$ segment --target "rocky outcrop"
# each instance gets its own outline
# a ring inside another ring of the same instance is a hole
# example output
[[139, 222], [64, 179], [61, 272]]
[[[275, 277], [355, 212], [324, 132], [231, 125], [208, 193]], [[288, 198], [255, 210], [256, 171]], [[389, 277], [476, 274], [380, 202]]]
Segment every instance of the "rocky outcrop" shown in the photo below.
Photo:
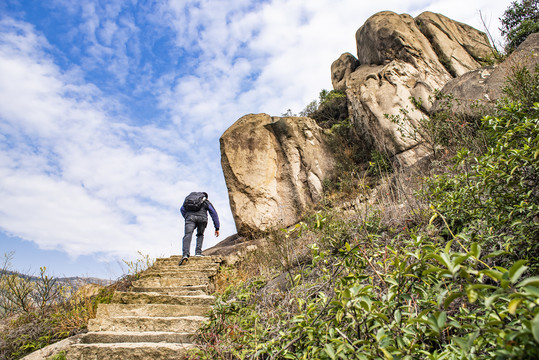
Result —
[[470, 26], [450, 19], [440, 14], [429, 12], [424, 12], [414, 19], [421, 31], [427, 38], [440, 61], [452, 76], [460, 76], [467, 72], [478, 68], [493, 55], [493, 50], [490, 46], [487, 36], [482, 32], [478, 31]]
[[334, 90], [341, 91], [346, 91], [346, 80], [351, 73], [360, 65], [359, 61], [350, 53], [344, 53], [336, 60], [332, 63], [331, 68], [331, 79]]
[[383, 11], [372, 16], [356, 31], [356, 42], [358, 59], [361, 65], [384, 65], [396, 61], [404, 62], [423, 72], [426, 78], [435, 84], [443, 85], [449, 79], [449, 75], [439, 60], [432, 46], [416, 24], [413, 18], [406, 14], [398, 14], [387, 11]]
[[[405, 165], [411, 164], [426, 153], [420, 148], [417, 140], [403, 134], [413, 132], [413, 126], [426, 115], [432, 106], [430, 97], [436, 89], [441, 89], [452, 77], [480, 67], [482, 62], [490, 55], [490, 49], [485, 34], [464, 24], [456, 22], [444, 16], [428, 12], [421, 14], [415, 19], [408, 15], [384, 11], [371, 16], [356, 33], [357, 52], [358, 60], [361, 65], [338, 81], [343, 66], [332, 66], [332, 81], [336, 90], [345, 89], [348, 100], [349, 112], [357, 132], [367, 147], [394, 156]], [[399, 125], [390, 120], [392, 116], [400, 116], [405, 121]], [[419, 108], [411, 101], [412, 96], [422, 104]], [[406, 117], [402, 114], [401, 109], [406, 110]]]
[[[506, 78], [512, 74], [514, 70], [523, 67], [527, 67], [532, 73], [539, 62], [539, 33], [535, 33], [530, 35], [505, 61], [496, 66], [490, 66], [468, 72], [462, 76], [451, 80], [443, 87], [442, 93], [447, 94], [451, 94], [454, 98], [452, 110], [462, 116], [475, 117], [474, 110], [478, 108], [469, 105], [476, 104], [488, 108], [494, 105], [496, 100], [500, 99], [503, 95], [502, 89], [504, 89]], [[432, 108], [433, 112], [441, 110], [442, 102], [435, 102]]]
[[[363, 148], [378, 151], [392, 157], [405, 166], [411, 165], [428, 153], [421, 143], [421, 138], [406, 135], [414, 133], [414, 126], [427, 116], [432, 106], [431, 97], [436, 89], [440, 89], [452, 78], [478, 68], [491, 54], [486, 34], [438, 14], [426, 12], [417, 17], [385, 11], [372, 16], [356, 31], [357, 59], [350, 53], [343, 54], [331, 65], [331, 78], [334, 89], [347, 93], [343, 107], [349, 111], [338, 111], [350, 117], [354, 127], [354, 133], [360, 137]], [[250, 115], [241, 118], [221, 136], [221, 160], [237, 230], [242, 235], [291, 225], [297, 222], [306, 208], [321, 198], [323, 180], [331, 176], [334, 170], [334, 162], [321, 130], [313, 119], [301, 117], [272, 117], [265, 114]], [[232, 248], [245, 245], [233, 244]], [[328, 128], [334, 123], [327, 121]], [[400, 119], [398, 124], [393, 120]]]
[[321, 200], [323, 180], [331, 177], [334, 167], [334, 160], [326, 142], [321, 128], [312, 119], [304, 117], [272, 117], [266, 114], [250, 114], [241, 118], [224, 133], [220, 140], [222, 166], [228, 190], [231, 207], [238, 233], [243, 234], [266, 230], [277, 227], [285, 227], [297, 223], [306, 207]]
[[216, 256], [222, 259], [222, 265], [228, 266], [232, 266], [247, 256], [247, 254], [267, 245], [267, 241], [265, 238], [253, 239], [234, 234], [228, 237], [214, 246], [203, 251], [205, 256]]

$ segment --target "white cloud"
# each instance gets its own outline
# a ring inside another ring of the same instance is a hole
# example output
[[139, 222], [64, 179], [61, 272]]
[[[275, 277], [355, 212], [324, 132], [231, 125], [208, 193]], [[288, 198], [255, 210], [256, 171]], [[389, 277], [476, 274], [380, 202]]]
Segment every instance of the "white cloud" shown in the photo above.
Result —
[[188, 75], [177, 77], [162, 94], [161, 105], [177, 115], [178, 121], [188, 134], [195, 130], [187, 123], [204, 123], [203, 128], [208, 130], [207, 134], [220, 134], [243, 114], [254, 112], [266, 112], [272, 115], [279, 115], [290, 108], [296, 113], [316, 97], [322, 88], [331, 89], [330, 74], [330, 64], [344, 52], [356, 53], [355, 33], [368, 17], [379, 11], [390, 10], [415, 16], [426, 10], [438, 12], [480, 28], [479, 11], [499, 17], [507, 5], [506, 1], [461, 1], [457, 4], [450, 0], [430, 1], [390, 1], [365, 3], [356, 1], [315, 0], [307, 2], [299, 0], [277, 0], [255, 3], [217, 0], [193, 1], [178, 1], [170, 0], [161, 9], [162, 16], [176, 32], [177, 46], [196, 53], [197, 64]]
[[172, 155], [184, 142], [172, 128], [159, 129], [153, 126], [135, 127], [110, 116], [106, 109], [112, 107], [95, 88], [80, 83], [80, 78], [70, 78], [79, 71], [62, 72], [43, 51], [49, 46], [45, 39], [35, 35], [35, 31], [27, 24], [8, 19], [1, 22], [0, 55], [0, 73], [8, 75], [0, 79], [0, 130], [5, 139], [0, 146], [0, 227], [8, 233], [35, 242], [43, 249], [60, 249], [75, 257], [82, 254], [103, 253], [118, 257], [133, 256], [136, 251], [153, 254], [178, 252], [181, 224], [178, 209], [184, 193], [203, 185], [216, 182], [205, 180], [211, 174], [202, 166], [191, 172], [188, 164], [204, 157], [193, 151], [185, 156]]

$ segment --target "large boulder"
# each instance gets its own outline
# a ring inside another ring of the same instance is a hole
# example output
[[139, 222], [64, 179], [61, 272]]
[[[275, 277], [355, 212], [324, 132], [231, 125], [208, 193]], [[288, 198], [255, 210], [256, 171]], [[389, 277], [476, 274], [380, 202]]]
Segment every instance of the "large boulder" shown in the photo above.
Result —
[[[333, 83], [336, 90], [345, 89], [348, 100], [349, 113], [356, 130], [368, 147], [401, 161], [402, 165], [410, 165], [427, 153], [421, 146], [421, 139], [417, 137], [414, 128], [428, 113], [432, 105], [431, 97], [436, 89], [440, 89], [454, 76], [470, 70], [479, 68], [489, 55], [488, 40], [484, 34], [464, 24], [456, 22], [444, 16], [427, 12], [420, 15], [415, 19], [408, 15], [384, 11], [371, 16], [356, 32], [357, 55], [360, 65], [342, 79]], [[334, 77], [334, 70], [332, 65], [332, 82]], [[399, 125], [394, 121], [399, 117]]]
[[412, 17], [406, 14], [398, 14], [388, 11], [383, 11], [372, 16], [356, 31], [356, 43], [359, 62], [363, 65], [384, 65], [396, 61], [401, 61], [411, 65], [423, 73], [425, 78], [434, 85], [440, 87], [451, 77], [439, 60], [433, 48]]
[[272, 117], [266, 114], [250, 114], [241, 118], [224, 132], [220, 140], [222, 166], [228, 190], [231, 207], [238, 233], [244, 235], [279, 227], [287, 227], [299, 221], [305, 209], [310, 205], [319, 201], [322, 195], [322, 184], [325, 178], [331, 178], [334, 168], [334, 159], [325, 139], [322, 130], [313, 119], [305, 117]]
[[[458, 114], [469, 117], [475, 117], [475, 109], [485, 108], [488, 109], [494, 106], [495, 102], [503, 96], [503, 90], [507, 77], [512, 75], [515, 69], [526, 67], [532, 73], [539, 62], [539, 33], [535, 33], [530, 35], [505, 61], [496, 66], [490, 66], [471, 71], [461, 76], [451, 80], [444, 86], [441, 92], [444, 94], [451, 94], [454, 98], [452, 110]], [[430, 111], [435, 112], [442, 110], [445, 101], [436, 101]], [[481, 106], [469, 106], [473, 104]]]
[[493, 52], [486, 34], [477, 30], [470, 26], [450, 19], [440, 14], [429, 12], [424, 12], [414, 19], [422, 33], [426, 36], [437, 55], [440, 61], [452, 76], [459, 76], [471, 70], [476, 69], [486, 62], [493, 56]]
[[346, 91], [346, 79], [360, 64], [358, 60], [350, 53], [344, 53], [336, 60], [332, 63], [331, 68], [331, 79], [334, 90], [341, 91]]

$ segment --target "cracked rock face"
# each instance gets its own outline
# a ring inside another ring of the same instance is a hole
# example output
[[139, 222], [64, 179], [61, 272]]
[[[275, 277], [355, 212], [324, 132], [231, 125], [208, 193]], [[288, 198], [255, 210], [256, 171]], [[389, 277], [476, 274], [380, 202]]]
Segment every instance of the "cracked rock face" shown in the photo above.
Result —
[[[452, 94], [456, 100], [453, 103], [453, 111], [461, 115], [471, 117], [475, 117], [474, 108], [470, 105], [475, 104], [487, 108], [494, 107], [497, 100], [503, 97], [503, 90], [507, 77], [512, 75], [515, 69], [527, 67], [531, 74], [539, 62], [539, 33], [535, 33], [528, 36], [526, 40], [503, 62], [496, 66], [490, 66], [471, 71], [464, 75], [451, 80], [442, 88], [442, 93], [447, 94]], [[443, 102], [435, 102], [432, 108], [433, 112], [441, 110]]]
[[[413, 126], [429, 112], [432, 105], [430, 97], [454, 77], [479, 68], [491, 53], [488, 40], [485, 34], [469, 26], [452, 20], [442, 15], [426, 12], [413, 19], [410, 15], [383, 11], [372, 16], [356, 31], [356, 41], [359, 66], [343, 66], [345, 58], [348, 64], [355, 64], [349, 55], [344, 54], [334, 63], [342, 66], [332, 66], [332, 78], [334, 89], [346, 91], [349, 107], [349, 113], [357, 132], [368, 147], [401, 161], [401, 165], [410, 165], [424, 155], [425, 151], [420, 151], [418, 141], [402, 134], [413, 132]], [[391, 116], [402, 116], [401, 108], [407, 112], [407, 117], [403, 124], [398, 126], [390, 120]], [[412, 97], [421, 101], [421, 106], [418, 110], [412, 101]]]
[[323, 180], [332, 176], [334, 168], [334, 160], [325, 140], [322, 130], [313, 119], [305, 117], [272, 117], [266, 114], [250, 114], [239, 119], [220, 138], [221, 162], [228, 190], [231, 207], [238, 233], [242, 234], [279, 227], [285, 227], [298, 223], [305, 208], [321, 199]]
[[344, 53], [338, 59], [333, 62], [331, 66], [332, 84], [333, 88], [338, 91], [346, 91], [346, 78], [360, 65], [358, 60], [350, 53]]

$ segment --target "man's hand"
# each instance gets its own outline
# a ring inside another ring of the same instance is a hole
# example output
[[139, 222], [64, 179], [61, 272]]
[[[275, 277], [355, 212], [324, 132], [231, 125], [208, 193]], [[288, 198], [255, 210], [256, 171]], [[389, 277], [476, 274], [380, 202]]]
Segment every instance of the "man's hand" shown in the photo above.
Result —
[[215, 230], [215, 237], [219, 237], [219, 230]]

